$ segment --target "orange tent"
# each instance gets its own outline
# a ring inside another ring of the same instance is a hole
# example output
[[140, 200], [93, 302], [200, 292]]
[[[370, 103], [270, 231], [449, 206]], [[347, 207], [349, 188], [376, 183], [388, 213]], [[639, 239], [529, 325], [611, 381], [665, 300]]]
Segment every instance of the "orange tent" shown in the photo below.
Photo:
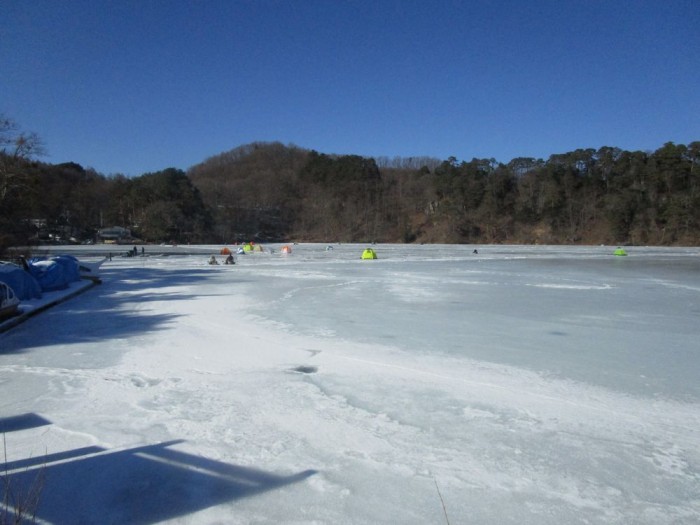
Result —
[[225, 247], [220, 250], [220, 255], [230, 255], [231, 253], [230, 249], [227, 247]]

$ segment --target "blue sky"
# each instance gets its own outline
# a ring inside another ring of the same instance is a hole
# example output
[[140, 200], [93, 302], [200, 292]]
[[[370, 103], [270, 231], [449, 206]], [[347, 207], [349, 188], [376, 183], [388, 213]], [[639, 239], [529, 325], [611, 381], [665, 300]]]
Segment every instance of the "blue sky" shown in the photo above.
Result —
[[405, 0], [201, 1], [11, 0], [4, 3], [0, 20], [0, 112], [43, 139], [48, 153], [42, 160], [53, 163], [74, 161], [105, 174], [122, 173], [132, 176], [171, 167], [185, 169], [214, 155], [254, 141], [277, 141], [327, 153], [373, 156], [491, 158], [504, 162], [520, 156], [544, 158], [579, 148], [615, 146], [631, 150], [655, 150], [668, 141], [687, 144], [700, 138], [700, 0], [621, 1], [419, 1]]

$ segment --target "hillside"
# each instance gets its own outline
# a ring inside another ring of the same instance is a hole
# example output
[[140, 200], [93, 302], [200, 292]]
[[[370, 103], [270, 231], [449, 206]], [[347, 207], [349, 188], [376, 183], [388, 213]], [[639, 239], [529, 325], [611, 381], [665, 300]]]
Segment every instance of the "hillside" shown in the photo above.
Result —
[[470, 243], [700, 245], [700, 141], [687, 145], [667, 143], [654, 152], [626, 151], [617, 148], [581, 149], [543, 159], [515, 158], [506, 164], [490, 159], [377, 158], [329, 154], [278, 143], [253, 143], [216, 155], [184, 171], [172, 168], [135, 177], [105, 176], [75, 163], [50, 165], [0, 152], [0, 251], [7, 247], [40, 242], [80, 242], [98, 239], [98, 230], [110, 226], [122, 226], [143, 242], [228, 243], [252, 240], [267, 241]]
[[187, 173], [213, 212], [219, 240], [257, 238], [271, 240], [417, 242], [440, 243], [663, 244], [694, 245], [700, 243], [700, 142], [688, 146], [669, 143], [654, 152], [630, 152], [614, 148], [586, 149], [552, 156], [547, 160], [520, 157], [505, 164], [487, 158], [468, 161], [427, 159], [372, 159], [351, 155], [330, 155], [274, 143], [254, 143], [211, 158], [191, 168]]

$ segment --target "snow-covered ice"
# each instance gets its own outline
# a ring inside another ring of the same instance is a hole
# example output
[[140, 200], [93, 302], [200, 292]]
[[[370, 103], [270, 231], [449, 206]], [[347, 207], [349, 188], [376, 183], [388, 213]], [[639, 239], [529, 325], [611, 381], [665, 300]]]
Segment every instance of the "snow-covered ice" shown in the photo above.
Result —
[[426, 524], [450, 523], [547, 524], [606, 523], [691, 524], [700, 519], [700, 249], [628, 248], [629, 257], [612, 257], [613, 247], [478, 246], [434, 246], [374, 245], [379, 260], [360, 261], [363, 245], [300, 244], [288, 255], [268, 252], [239, 256], [236, 266], [207, 266], [212, 247], [200, 254], [117, 258], [102, 265], [103, 284], [36, 316], [0, 336], [0, 428], [4, 433], [5, 477], [17, 491], [43, 476], [37, 519], [45, 523], [291, 523]]

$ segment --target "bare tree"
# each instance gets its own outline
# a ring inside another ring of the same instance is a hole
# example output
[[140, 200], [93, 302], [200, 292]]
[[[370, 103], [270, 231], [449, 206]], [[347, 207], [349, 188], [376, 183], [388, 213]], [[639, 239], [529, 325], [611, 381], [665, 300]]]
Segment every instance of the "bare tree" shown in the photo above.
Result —
[[22, 189], [25, 184], [25, 175], [22, 162], [45, 154], [44, 144], [36, 133], [22, 131], [14, 121], [0, 114], [0, 203], [4, 202], [9, 193]]

